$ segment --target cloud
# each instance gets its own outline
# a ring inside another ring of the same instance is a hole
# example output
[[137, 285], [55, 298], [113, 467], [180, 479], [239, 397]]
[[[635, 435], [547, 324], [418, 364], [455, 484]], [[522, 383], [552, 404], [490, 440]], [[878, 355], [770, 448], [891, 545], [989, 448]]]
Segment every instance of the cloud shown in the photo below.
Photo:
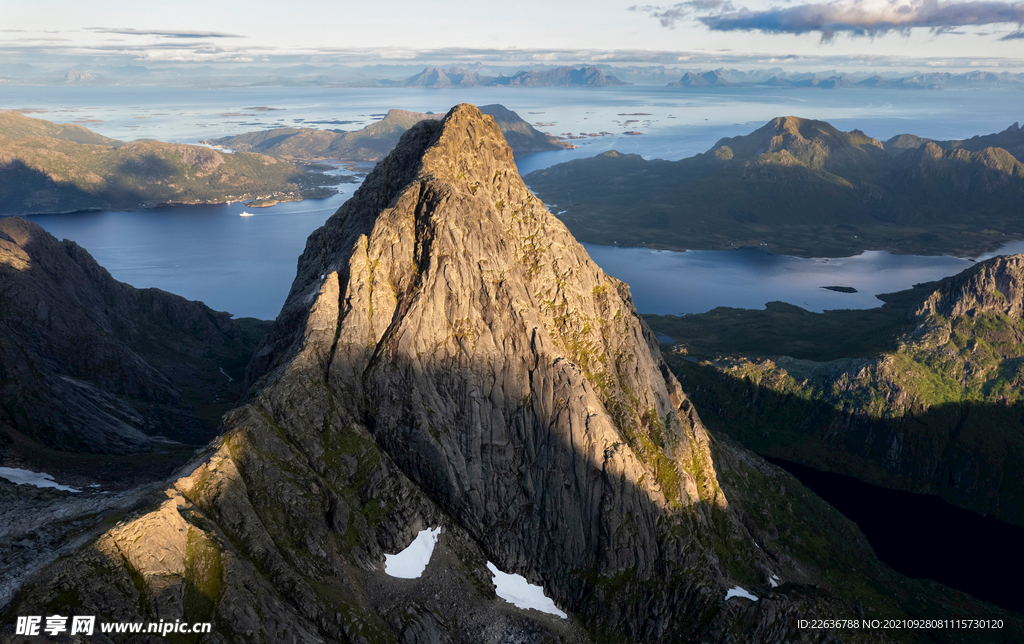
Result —
[[1000, 40], [1005, 41], [1013, 40], [1018, 39], [1024, 39], [1024, 30], [1019, 30], [1014, 32], [1013, 32], [1002, 37]]
[[635, 5], [628, 8], [631, 12], [646, 13], [652, 18], [657, 18], [663, 27], [674, 28], [677, 22], [699, 14], [714, 12], [732, 12], [736, 7], [728, 0], [688, 0], [671, 6]]
[[823, 41], [830, 41], [838, 32], [857, 36], [875, 36], [893, 31], [906, 34], [913, 28], [930, 28], [935, 33], [943, 33], [953, 28], [981, 25], [1013, 23], [1024, 26], [1024, 2], [1000, 2], [985, 0], [966, 2], [943, 2], [936, 0], [838, 0], [821, 4], [806, 4], [784, 8], [776, 7], [759, 11], [744, 9], [718, 15], [697, 17], [698, 21], [714, 31], [758, 31], [774, 34], [799, 34], [820, 32]]
[[125, 28], [87, 28], [87, 30], [100, 33], [126, 35], [154, 36], [172, 38], [190, 39], [209, 38], [242, 38], [245, 36], [221, 32], [199, 31], [169, 30], [144, 30]]

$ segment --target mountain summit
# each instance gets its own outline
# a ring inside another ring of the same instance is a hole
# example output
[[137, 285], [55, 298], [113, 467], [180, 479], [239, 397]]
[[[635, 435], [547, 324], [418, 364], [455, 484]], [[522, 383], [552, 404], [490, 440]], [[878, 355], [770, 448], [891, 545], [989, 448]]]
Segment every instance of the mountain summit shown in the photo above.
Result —
[[[797, 627], [797, 616], [853, 617], [856, 588], [890, 588], [893, 598], [926, 592], [881, 567], [855, 527], [779, 471], [745, 451], [713, 441], [659, 353], [656, 339], [633, 307], [627, 286], [606, 275], [521, 181], [497, 124], [471, 105], [458, 105], [440, 121], [424, 120], [412, 127], [340, 210], [310, 236], [285, 306], [248, 370], [249, 401], [225, 416], [225, 434], [144, 513], [127, 518], [73, 556], [61, 560], [22, 595], [15, 614], [48, 614], [69, 608], [109, 620], [215, 621], [218, 631], [205, 641], [399, 642], [622, 642], [729, 641], [736, 632], [758, 642], [811, 641]], [[490, 565], [542, 585], [567, 618], [516, 608], [495, 596]], [[427, 527], [442, 530], [421, 578], [400, 580], [387, 574], [384, 554], [402, 551]], [[886, 615], [907, 614], [893, 599], [864, 597]], [[847, 641], [879, 641], [875, 634], [854, 632]]]

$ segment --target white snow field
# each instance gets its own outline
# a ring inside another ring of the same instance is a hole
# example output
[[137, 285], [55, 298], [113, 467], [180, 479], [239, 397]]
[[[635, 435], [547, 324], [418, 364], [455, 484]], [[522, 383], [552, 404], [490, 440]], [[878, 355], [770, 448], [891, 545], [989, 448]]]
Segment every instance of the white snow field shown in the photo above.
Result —
[[523, 576], [516, 574], [507, 574], [499, 570], [492, 562], [488, 562], [487, 566], [494, 576], [494, 580], [497, 595], [508, 602], [520, 608], [533, 609], [558, 616], [562, 618], [568, 618], [567, 614], [557, 608], [553, 601], [545, 595], [542, 586], [530, 584]]
[[388, 575], [399, 578], [410, 579], [419, 578], [429, 562], [441, 530], [440, 526], [433, 529], [423, 529], [408, 547], [399, 553], [394, 555], [385, 554], [385, 571]]

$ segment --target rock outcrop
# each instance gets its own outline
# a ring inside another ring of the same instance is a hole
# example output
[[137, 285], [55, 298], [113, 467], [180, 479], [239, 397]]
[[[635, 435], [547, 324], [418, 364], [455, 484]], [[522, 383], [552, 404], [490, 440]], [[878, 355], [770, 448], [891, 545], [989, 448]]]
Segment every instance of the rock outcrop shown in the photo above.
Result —
[[[424, 121], [411, 128], [347, 203], [309, 239], [285, 307], [249, 368], [250, 398], [225, 418], [226, 433], [148, 511], [132, 516], [51, 568], [18, 596], [17, 614], [71, 607], [112, 620], [212, 621], [218, 626], [203, 642], [538, 642], [823, 641], [819, 633], [797, 629], [797, 615], [856, 616], [844, 579], [854, 567], [868, 566], [873, 584], [894, 584], [854, 527], [790, 479], [743, 450], [714, 441], [660, 356], [654, 336], [635, 312], [626, 286], [602, 272], [567, 231], [522, 184], [497, 125], [471, 105], [459, 105], [441, 121]], [[495, 597], [487, 561], [539, 584], [569, 616], [565, 619], [515, 608]], [[440, 539], [421, 579], [394, 579], [383, 572], [384, 554], [400, 551], [425, 527], [442, 526]], [[726, 599], [727, 589], [741, 585], [762, 599]], [[877, 632], [842, 632], [846, 641], [882, 641]], [[906, 579], [892, 597], [919, 593]], [[878, 608], [901, 615], [899, 606], [883, 597]], [[820, 559], [810, 544], [830, 543]], [[772, 506], [787, 527], [773, 525]]]

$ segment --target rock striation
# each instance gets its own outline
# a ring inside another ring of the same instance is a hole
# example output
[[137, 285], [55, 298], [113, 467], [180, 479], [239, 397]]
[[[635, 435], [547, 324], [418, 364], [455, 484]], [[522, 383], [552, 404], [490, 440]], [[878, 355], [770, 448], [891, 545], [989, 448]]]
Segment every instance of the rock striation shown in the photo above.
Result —
[[[218, 631], [203, 642], [537, 642], [824, 641], [796, 627], [798, 614], [857, 615], [844, 580], [853, 568], [868, 566], [873, 580], [897, 597], [922, 592], [881, 567], [854, 526], [812, 498], [801, 486], [745, 451], [714, 440], [661, 357], [655, 337], [635, 311], [627, 286], [605, 274], [521, 181], [497, 124], [471, 105], [459, 105], [439, 121], [422, 121], [410, 129], [346, 204], [309, 238], [285, 307], [248, 369], [249, 399], [225, 417], [225, 433], [146, 511], [128, 517], [24, 588], [13, 610], [55, 610], [71, 605], [110, 620], [213, 621]], [[568, 619], [513, 608], [495, 596], [487, 561], [542, 585]], [[441, 526], [441, 536], [421, 579], [392, 579], [383, 571], [384, 555], [406, 548], [420, 529]], [[790, 538], [793, 530], [831, 546], [821, 558]], [[728, 589], [741, 585], [761, 600], [726, 599]], [[852, 632], [845, 641], [883, 641], [875, 632]], [[881, 596], [878, 606], [902, 615], [900, 606]]]

